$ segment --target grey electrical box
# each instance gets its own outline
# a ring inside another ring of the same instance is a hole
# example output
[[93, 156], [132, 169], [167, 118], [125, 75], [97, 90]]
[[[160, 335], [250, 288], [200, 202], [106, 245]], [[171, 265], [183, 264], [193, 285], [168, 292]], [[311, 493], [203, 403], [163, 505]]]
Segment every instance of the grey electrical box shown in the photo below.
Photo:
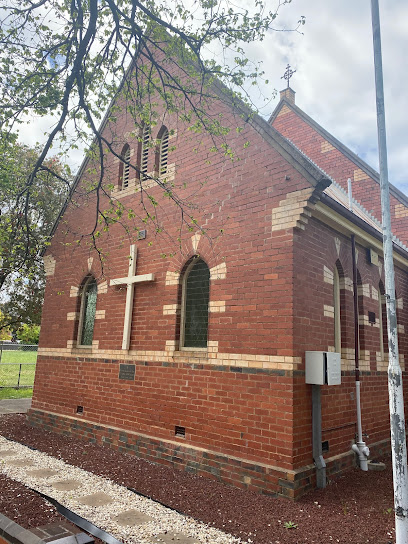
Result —
[[305, 351], [306, 375], [306, 383], [320, 385], [337, 385], [341, 384], [341, 358], [339, 353], [320, 351]]

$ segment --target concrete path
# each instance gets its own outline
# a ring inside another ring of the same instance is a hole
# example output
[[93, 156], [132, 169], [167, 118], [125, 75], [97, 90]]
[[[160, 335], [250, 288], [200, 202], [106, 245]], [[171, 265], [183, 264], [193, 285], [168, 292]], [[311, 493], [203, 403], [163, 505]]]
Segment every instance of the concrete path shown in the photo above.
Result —
[[32, 400], [31, 398], [23, 398], [21, 399], [8, 399], [0, 400], [0, 415], [15, 413], [26, 413], [30, 409]]
[[241, 544], [241, 540], [203, 523], [178, 513], [151, 500], [133, 493], [125, 487], [117, 484], [112, 481], [68, 464], [63, 461], [4, 438], [0, 435], [0, 471], [12, 479], [52, 497], [71, 510], [113, 535], [119, 540], [128, 544]]

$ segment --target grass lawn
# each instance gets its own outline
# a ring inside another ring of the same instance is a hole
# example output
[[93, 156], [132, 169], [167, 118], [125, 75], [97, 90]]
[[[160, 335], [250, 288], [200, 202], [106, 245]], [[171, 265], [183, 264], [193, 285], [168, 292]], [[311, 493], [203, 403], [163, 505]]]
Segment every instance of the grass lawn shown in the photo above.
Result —
[[[35, 369], [35, 365], [37, 358], [37, 351], [3, 351], [0, 363], [0, 387], [16, 387], [18, 383], [19, 371], [20, 373], [20, 386], [32, 386], [34, 381]], [[5, 398], [21, 398], [19, 397], [2, 397]], [[20, 364], [21, 366], [21, 373], [20, 370]]]
[[1, 359], [0, 360], [0, 364], [7, 363], [36, 363], [37, 359], [37, 351], [23, 351], [18, 350], [14, 351], [2, 351]]
[[31, 388], [17, 389], [19, 390], [12, 388], [2, 388], [4, 389], [0, 389], [0, 400], [5, 399], [27, 398], [31, 398], [32, 397], [33, 389]]

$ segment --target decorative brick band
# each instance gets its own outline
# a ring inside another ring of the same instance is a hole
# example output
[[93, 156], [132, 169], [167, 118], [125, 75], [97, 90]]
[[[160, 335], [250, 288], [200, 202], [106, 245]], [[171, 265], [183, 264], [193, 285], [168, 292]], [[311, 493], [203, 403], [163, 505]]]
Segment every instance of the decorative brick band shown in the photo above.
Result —
[[313, 466], [307, 466], [306, 470], [296, 471], [290, 471], [263, 464], [257, 464], [251, 461], [181, 444], [175, 441], [165, 441], [117, 428], [104, 426], [81, 419], [77, 419], [48, 412], [31, 409], [27, 417], [29, 424], [62, 434], [69, 434], [80, 438], [84, 438], [92, 443], [103, 444], [125, 453], [132, 454], [157, 464], [171, 465], [175, 468], [220, 481], [233, 486], [275, 496], [280, 495], [293, 499], [299, 497], [307, 490], [312, 488], [312, 481], [314, 470]]
[[239, 368], [270, 370], [294, 371], [298, 369], [302, 361], [302, 357], [244, 354], [219, 353], [217, 342], [209, 341], [207, 350], [199, 351], [191, 351], [187, 350], [175, 351], [176, 342], [171, 340], [166, 341], [165, 351], [128, 350], [129, 352], [122, 350], [107, 350], [99, 349], [99, 341], [94, 341], [92, 346], [87, 347], [86, 355], [83, 347], [76, 347], [76, 341], [68, 339], [66, 347], [54, 348], [39, 348], [38, 355], [55, 358], [65, 357], [64, 358], [89, 356], [91, 359], [123, 361], [148, 360], [152, 362], [158, 362], [196, 364], [208, 365], [214, 368], [222, 366], [231, 367], [236, 367], [235, 371], [240, 372]]
[[[165, 360], [160, 361], [150, 361], [130, 359], [128, 357], [118, 358], [103, 358], [87, 356], [91, 349], [86, 347], [78, 350], [74, 358], [69, 355], [55, 355], [44, 353], [39, 354], [40, 357], [45, 359], [49, 357], [54, 361], [64, 361], [66, 362], [70, 360], [86, 362], [102, 362], [105, 364], [112, 364], [131, 363], [138, 366], [156, 366], [182, 368], [192, 368], [202, 370], [209, 368], [207, 364], [197, 361], [196, 362], [183, 360], [170, 362]], [[247, 374], [260, 374], [272, 376], [291, 377], [295, 374], [305, 375], [304, 371], [298, 371], [279, 369], [241, 367], [218, 364], [211, 366], [211, 370], [223, 372], [227, 372]]]
[[[174, 468], [220, 481], [233, 486], [273, 496], [279, 495], [295, 500], [315, 487], [315, 465], [308, 465], [295, 470], [288, 470], [231, 456], [201, 448], [184, 445], [179, 442], [162, 440], [114, 427], [110, 427], [85, 420], [34, 409], [30, 409], [27, 416], [29, 424], [53, 432], [72, 435], [94, 443], [106, 445], [125, 453], [132, 454], [157, 464], [172, 465]], [[355, 466], [356, 456], [352, 451], [326, 459], [328, 477], [345, 471]], [[370, 445], [372, 455], [383, 455], [389, 451], [389, 440]]]

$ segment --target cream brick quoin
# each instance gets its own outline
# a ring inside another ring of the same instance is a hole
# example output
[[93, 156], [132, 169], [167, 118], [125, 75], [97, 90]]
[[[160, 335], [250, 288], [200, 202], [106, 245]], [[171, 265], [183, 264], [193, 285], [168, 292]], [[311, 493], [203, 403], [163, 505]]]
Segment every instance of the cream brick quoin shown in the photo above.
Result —
[[364, 171], [360, 169], [356, 169], [353, 173], [354, 181], [358, 181], [366, 179], [370, 178], [369, 177]]
[[53, 276], [55, 273], [56, 260], [55, 259], [52, 255], [48, 255], [43, 258], [45, 276]]
[[314, 208], [314, 205], [309, 202], [309, 199], [312, 195], [315, 189], [311, 188], [307, 188], [287, 194], [285, 199], [280, 201], [278, 207], [272, 209], [272, 232], [296, 227], [304, 229], [311, 214], [310, 210]]
[[326, 153], [330, 151], [335, 149], [333, 145], [326, 141], [322, 141], [324, 142], [321, 142], [321, 153]]
[[329, 267], [324, 266], [323, 268], [323, 272], [324, 282], [333, 285], [334, 283], [334, 275], [333, 271], [328, 268]]

